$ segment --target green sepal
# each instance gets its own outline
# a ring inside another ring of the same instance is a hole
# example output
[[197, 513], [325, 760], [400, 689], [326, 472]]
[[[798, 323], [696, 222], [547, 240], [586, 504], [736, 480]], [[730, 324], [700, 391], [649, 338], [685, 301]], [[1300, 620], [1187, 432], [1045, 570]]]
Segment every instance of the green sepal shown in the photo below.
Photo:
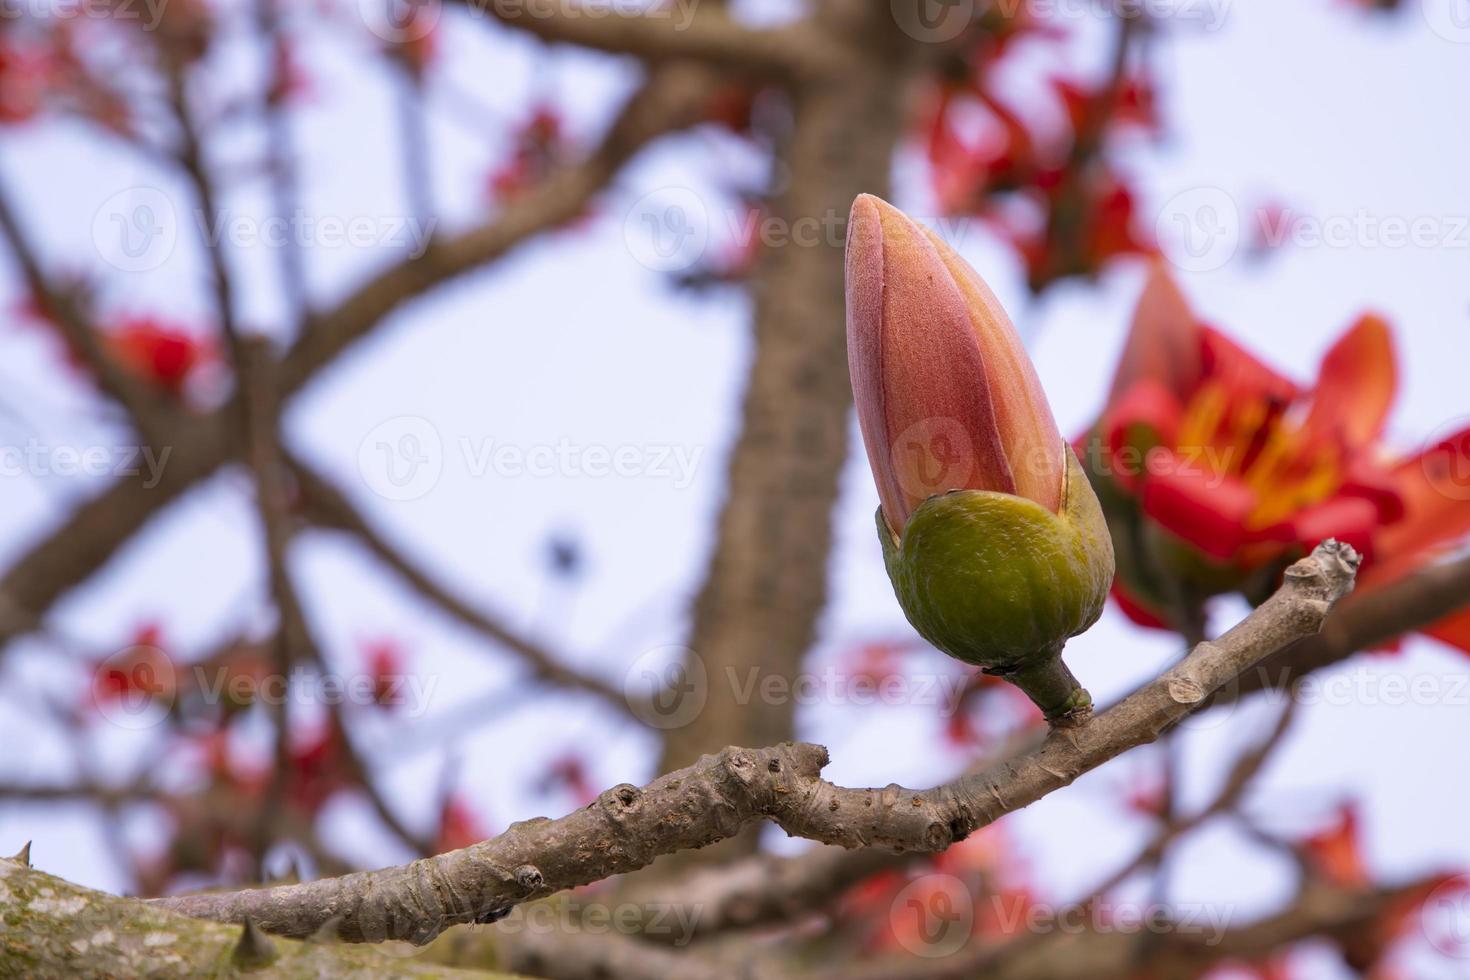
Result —
[[909, 621], [926, 640], [952, 656], [1018, 683], [1051, 718], [1077, 710], [1086, 696], [1058, 659], [1065, 640], [1091, 626], [1101, 614], [1115, 572], [1112, 542], [1096, 496], [1071, 448], [1066, 446], [1067, 464], [1061, 514], [1055, 514], [1028, 498], [990, 491], [960, 490], [929, 497], [912, 514], [896, 542], [880, 510], [876, 519], [888, 574]]

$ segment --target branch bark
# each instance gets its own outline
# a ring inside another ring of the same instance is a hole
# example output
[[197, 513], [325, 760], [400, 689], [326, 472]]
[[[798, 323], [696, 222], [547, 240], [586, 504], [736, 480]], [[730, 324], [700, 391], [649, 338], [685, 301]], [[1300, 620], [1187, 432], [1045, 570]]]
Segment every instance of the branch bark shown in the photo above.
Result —
[[[795, 90], [790, 140], [780, 153], [776, 171], [788, 179], [772, 201], [770, 219], [789, 239], [782, 247], [766, 248], [754, 274], [754, 354], [744, 394], [739, 435], [728, 463], [726, 493], [709, 562], [694, 604], [687, 670], [709, 677], [704, 707], [687, 727], [667, 731], [659, 772], [688, 766], [701, 755], [728, 744], [771, 744], [794, 736], [794, 706], [789, 699], [742, 698], [738, 691], [766, 676], [792, 677], [814, 641], [819, 615], [826, 604], [831, 542], [831, 512], [847, 457], [851, 396], [845, 353], [843, 250], [848, 209], [859, 192], [886, 192], [892, 159], [906, 116], [913, 61], [882, 5], [869, 5], [835, 23], [817, 20], [825, 34], [849, 39], [848, 68], [836, 79]], [[742, 850], [754, 850], [754, 840], [744, 837]]]
[[650, 65], [675, 60], [690, 60], [741, 72], [788, 77], [819, 74], [841, 58], [833, 41], [806, 20], [776, 29], [751, 28], [738, 23], [722, 6], [689, 0], [659, 5], [633, 14], [609, 9], [600, 3], [574, 4], [552, 0], [453, 0], [461, 6], [552, 43], [567, 43], [598, 51], [636, 56]]
[[[692, 66], [671, 66], [658, 72], [631, 99], [600, 145], [585, 158], [552, 174], [481, 227], [435, 244], [423, 256], [407, 259], [378, 274], [314, 322], [281, 363], [277, 375], [280, 398], [288, 399], [404, 304], [458, 276], [493, 263], [524, 242], [581, 214], [626, 161], [652, 140], [698, 120], [714, 83], [707, 74]], [[234, 413], [240, 409], [233, 404], [208, 417], [180, 417], [152, 448], [168, 454], [156, 485], [144, 474], [123, 479], [74, 512], [63, 524], [16, 559], [0, 579], [0, 645], [34, 627], [61, 595], [99, 570], [152, 517], [239, 454]]]
[[30, 868], [16, 860], [0, 859], [0, 971], [8, 976], [53, 977], [69, 976], [177, 978], [229, 975], [248, 967], [251, 977], [268, 978], [417, 976], [514, 980], [505, 974], [457, 969], [395, 957], [384, 950], [349, 945], [269, 940], [269, 947], [251, 946], [248, 957], [236, 954], [242, 935], [241, 927], [207, 922], [172, 913], [135, 899], [120, 898], [86, 889]]
[[759, 820], [771, 820], [792, 835], [844, 846], [933, 853], [1055, 790], [1135, 746], [1146, 743], [1204, 704], [1209, 694], [1258, 660], [1317, 630], [1334, 602], [1352, 588], [1359, 557], [1351, 548], [1329, 540], [1288, 570], [1281, 590], [1220, 639], [1200, 644], [1174, 667], [1077, 729], [1053, 731], [1040, 746], [1021, 756], [931, 790], [841, 788], [820, 778], [827, 750], [811, 744], [786, 744], [764, 749], [728, 748], [640, 788], [625, 784], [609, 789], [589, 806], [555, 821], [542, 818], [515, 824], [505, 834], [476, 845], [400, 867], [275, 888], [159, 899], [156, 904], [195, 916], [233, 922], [252, 919], [271, 932], [303, 937], [336, 918], [342, 938], [353, 941], [405, 939], [422, 945], [456, 923], [497, 921], [520, 903], [647, 866], [658, 856], [714, 843]]
[[472, 605], [440, 583], [394, 548], [352, 504], [338, 488], [299, 460], [292, 460], [309, 518], [320, 527], [342, 531], [355, 537], [381, 562], [395, 572], [413, 589], [448, 615], [516, 655], [538, 679], [564, 689], [587, 693], [636, 721], [638, 717], [621, 691], [610, 683], [566, 665], [564, 659], [527, 637], [512, 630], [495, 617]]
[[1385, 644], [1413, 630], [1429, 626], [1466, 605], [1470, 598], [1470, 556], [1429, 567], [1399, 580], [1352, 595], [1335, 609], [1319, 634], [1307, 638], [1262, 662], [1216, 696], [1213, 703], [1224, 704], [1266, 688], [1282, 689], [1309, 673], [1340, 662], [1360, 651]]

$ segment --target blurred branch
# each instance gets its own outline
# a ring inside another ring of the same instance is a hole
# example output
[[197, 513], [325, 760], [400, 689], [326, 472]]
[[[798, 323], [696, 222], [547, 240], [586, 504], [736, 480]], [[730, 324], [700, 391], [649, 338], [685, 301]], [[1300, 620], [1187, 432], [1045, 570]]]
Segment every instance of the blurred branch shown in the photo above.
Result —
[[[1227, 929], [1228, 919], [1219, 922], [1221, 932], [1189, 919], [1153, 921], [1146, 930], [1095, 929], [1054, 936], [1055, 942], [1032, 945], [1024, 955], [1000, 963], [983, 974], [985, 980], [1135, 980], [1140, 977], [1196, 978], [1223, 964], [1260, 963], [1300, 942], [1316, 939], [1340, 941], [1367, 934], [1426, 896], [1445, 879], [1431, 876], [1394, 885], [1360, 888], [1326, 885], [1301, 891], [1281, 912], [1244, 926]], [[819, 971], [801, 975], [807, 980], [975, 980], [973, 957], [952, 956], [925, 960], [912, 957], [883, 959], [833, 972]], [[1229, 905], [1220, 908], [1228, 917]]]
[[0, 934], [0, 960], [21, 975], [145, 976], [159, 978], [248, 975], [261, 978], [311, 977], [322, 978], [377, 976], [511, 979], [507, 974], [469, 971], [392, 956], [387, 951], [319, 942], [299, 942], [276, 939], [243, 946], [240, 927], [193, 920], [130, 898], [121, 898], [83, 888], [11, 860], [0, 859], [0, 887], [6, 891], [5, 928]]
[[[839, 9], [824, 3], [811, 22], [846, 46], [847, 70], [831, 84], [800, 86], [791, 95], [791, 124], [772, 166], [768, 221], [789, 240], [761, 250], [749, 286], [753, 304], [753, 353], [742, 399], [738, 435], [728, 461], [715, 541], [694, 604], [686, 647], [713, 678], [702, 709], [686, 727], [666, 732], [659, 772], [682, 768], [723, 745], [769, 745], [795, 737], [794, 698], [741, 698], [736, 691], [742, 683], [795, 676], [816, 635], [831, 572], [832, 511], [849, 448], [851, 389], [846, 365], [843, 250], [848, 212], [860, 192], [887, 193], [894, 150], [907, 123], [917, 44], [895, 28], [888, 6], [867, 1]], [[733, 851], [753, 852], [755, 837], [746, 834], [727, 848], [680, 856], [680, 860], [715, 861]]]
[[10, 202], [8, 190], [0, 184], [0, 226], [40, 313], [55, 324], [68, 348], [81, 359], [101, 390], [120, 404], [139, 433], [155, 446], [164, 446], [174, 413], [162, 399], [148, 390], [143, 383], [127, 374], [103, 348], [101, 336], [81, 308], [75, 295], [52, 282], [43, 270], [33, 245], [28, 239]]
[[1429, 626], [1464, 607], [1470, 597], [1470, 556], [1433, 565], [1391, 583], [1355, 593], [1334, 609], [1319, 634], [1305, 639], [1262, 662], [1216, 696], [1213, 704], [1224, 704], [1266, 688], [1284, 688], [1309, 673], [1343, 661], [1358, 652], [1387, 644], [1411, 631]]
[[[299, 179], [296, 147], [288, 114], [290, 41], [281, 22], [281, 0], [255, 0], [255, 25], [267, 43], [269, 78], [264, 110], [267, 133], [267, 157], [273, 209], [277, 218], [289, 220], [299, 206]], [[306, 329], [312, 316], [311, 303], [307, 282], [305, 256], [293, 241], [277, 247], [278, 267], [289, 316], [295, 319], [298, 330]]]
[[[661, 881], [623, 896], [622, 900], [639, 908], [656, 908], [666, 916], [669, 908], [697, 909], [699, 914], [686, 916], [694, 937], [700, 938], [724, 932], [770, 925], [795, 926], [804, 916], [826, 909], [844, 893], [873, 874], [901, 866], [913, 860], [910, 854], [871, 848], [856, 850], [830, 845], [820, 845], [795, 857], [785, 857], [769, 854], [752, 855], [726, 865], [695, 867], [676, 879]], [[639, 938], [651, 942], [684, 940], [684, 935], [646, 930], [639, 932]]]
[[640, 788], [625, 784], [603, 792], [593, 804], [557, 820], [540, 818], [516, 824], [500, 836], [473, 846], [396, 868], [271, 889], [158, 899], [163, 906], [201, 917], [240, 922], [250, 918], [269, 931], [296, 936], [311, 934], [332, 916], [345, 915], [339, 934], [349, 941], [404, 939], [424, 944], [455, 923], [496, 921], [522, 902], [647, 866], [658, 856], [727, 839], [749, 824], [769, 819], [794, 836], [847, 846], [938, 852], [1008, 813], [1030, 804], [1133, 747], [1148, 742], [1204, 704], [1208, 694], [1265, 656], [1318, 629], [1331, 605], [1353, 586], [1358, 558], [1351, 548], [1329, 541], [1288, 570], [1281, 589], [1220, 639], [1199, 645], [1185, 660], [1079, 728], [1054, 731], [1031, 753], [931, 790], [840, 788], [820, 778], [827, 750], [811, 744], [787, 744], [765, 749], [729, 748]]
[[313, 330], [299, 339], [287, 356], [283, 368], [283, 391], [293, 394], [344, 351], [404, 303], [464, 273], [488, 265], [535, 235], [557, 228], [581, 216], [624, 164], [652, 140], [699, 121], [714, 84], [712, 76], [689, 66], [671, 66], [657, 71], [631, 96], [598, 145], [583, 159], [558, 169], [514, 199], [485, 224], [457, 236], [433, 239], [422, 256], [410, 257], [378, 274], [320, 317]]
[[[656, 72], [628, 103], [599, 146], [584, 159], [557, 170], [477, 229], [434, 243], [424, 256], [405, 259], [374, 277], [319, 319], [297, 342], [278, 369], [279, 397], [286, 398], [298, 391], [356, 341], [365, 336], [404, 303], [460, 275], [493, 263], [526, 241], [581, 214], [627, 160], [655, 138], [699, 120], [714, 80], [689, 66], [671, 66]], [[0, 643], [32, 629], [65, 591], [91, 576], [154, 515], [239, 453], [231, 405], [208, 417], [182, 416], [158, 447], [170, 451], [156, 479], [149, 472], [126, 477], [74, 512], [60, 527], [17, 557], [0, 580]]]
[[646, 944], [616, 930], [593, 934], [582, 929], [521, 929], [487, 934], [493, 941], [494, 961], [519, 973], [558, 980], [655, 980], [662, 977], [671, 980], [729, 980], [732, 973], [729, 965], [709, 961], [693, 950], [672, 950]]
[[561, 688], [590, 694], [621, 713], [637, 719], [623, 692], [602, 679], [578, 671], [566, 665], [563, 659], [538, 643], [513, 631], [491, 615], [472, 606], [394, 548], [334, 485], [302, 462], [293, 461], [308, 519], [319, 526], [344, 532], [356, 538], [380, 561], [395, 572], [413, 589], [448, 615], [513, 653], [530, 668], [538, 679]]
[[585, 11], [555, 0], [453, 0], [455, 3], [553, 43], [567, 43], [610, 53], [633, 55], [651, 64], [674, 60], [692, 60], [742, 72], [783, 76], [816, 75], [841, 57], [831, 38], [806, 20], [776, 29], [757, 29], [743, 26], [718, 5], [704, 9], [697, 0], [680, 0], [631, 14], [590, 2]]

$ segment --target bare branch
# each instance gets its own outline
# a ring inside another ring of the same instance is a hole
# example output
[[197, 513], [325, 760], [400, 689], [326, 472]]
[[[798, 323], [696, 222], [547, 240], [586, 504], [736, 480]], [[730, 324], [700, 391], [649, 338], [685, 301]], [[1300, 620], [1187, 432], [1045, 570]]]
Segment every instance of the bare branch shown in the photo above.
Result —
[[175, 411], [137, 379], [129, 376], [103, 348], [100, 335], [81, 308], [75, 296], [51, 281], [42, 267], [35, 248], [26, 235], [4, 189], [0, 187], [0, 229], [7, 241], [41, 313], [53, 321], [70, 349], [80, 357], [102, 391], [117, 401], [127, 413], [137, 432], [157, 446], [165, 445], [164, 433], [169, 430]]
[[[228, 965], [241, 939], [240, 927], [189, 919], [134, 899], [121, 898], [86, 889], [10, 860], [0, 859], [0, 894], [6, 895], [0, 932], [0, 960], [7, 976], [145, 976], [157, 978], [185, 978], [237, 974]], [[272, 939], [275, 956], [248, 975], [261, 978], [308, 977], [330, 978], [374, 976], [512, 979], [505, 974], [453, 969], [437, 963], [421, 963], [369, 948]]]
[[423, 944], [455, 923], [496, 921], [522, 902], [647, 866], [660, 855], [711, 844], [765, 818], [793, 835], [843, 846], [938, 852], [1006, 814], [1024, 807], [1135, 746], [1146, 743], [1202, 705], [1210, 693], [1261, 658], [1318, 629], [1332, 604], [1352, 587], [1359, 558], [1351, 548], [1330, 540], [1288, 570], [1281, 590], [1218, 640], [1200, 644], [1180, 663], [1079, 728], [1053, 731], [1039, 747], [1023, 756], [932, 790], [841, 788], [820, 778], [828, 755], [822, 746], [789, 743], [766, 749], [728, 748], [639, 788], [625, 784], [606, 791], [590, 806], [557, 820], [537, 819], [513, 825], [505, 834], [471, 847], [394, 868], [278, 888], [158, 899], [159, 904], [193, 915], [238, 923], [250, 916], [268, 931], [307, 936], [328, 919], [341, 916], [341, 936], [351, 941], [404, 939]]
[[828, 34], [806, 19], [777, 29], [755, 29], [740, 24], [721, 7], [710, 5], [708, 9], [687, 1], [660, 5], [643, 12], [625, 13], [591, 3], [583, 11], [560, 0], [454, 0], [471, 11], [528, 32], [548, 42], [572, 44], [609, 53], [633, 55], [650, 64], [679, 60], [691, 60], [744, 72], [786, 77], [819, 75], [833, 70], [842, 57], [841, 49]]
[[377, 558], [404, 579], [409, 586], [450, 616], [513, 653], [531, 668], [537, 678], [562, 688], [588, 693], [619, 711], [636, 719], [623, 692], [602, 679], [578, 671], [566, 665], [563, 659], [540, 644], [512, 630], [490, 614], [472, 606], [394, 548], [331, 482], [298, 460], [293, 462], [309, 519], [320, 526], [339, 530], [354, 536]]
[[1324, 624], [1322, 631], [1268, 658], [1217, 695], [1213, 703], [1221, 705], [1265, 688], [1284, 688], [1309, 673], [1343, 661], [1357, 652], [1387, 643], [1409, 632], [1431, 625], [1470, 603], [1470, 556], [1435, 565], [1391, 583], [1356, 593], [1340, 604]]
[[[579, 216], [624, 163], [650, 141], [699, 119], [713, 82], [705, 73], [687, 66], [671, 66], [656, 73], [632, 98], [599, 147], [583, 160], [555, 172], [479, 228], [436, 244], [423, 256], [407, 259], [374, 277], [314, 323], [279, 366], [279, 396], [286, 399], [409, 300], [467, 272], [489, 265], [532, 237]], [[63, 592], [92, 575], [156, 513], [238, 454], [232, 405], [211, 416], [181, 418], [157, 449], [168, 454], [157, 480], [147, 469], [108, 488], [69, 517], [66, 522], [15, 560], [0, 580], [0, 643], [32, 629]]]
[[655, 73], [629, 100], [600, 143], [585, 159], [560, 169], [507, 204], [489, 223], [451, 238], [432, 240], [423, 255], [409, 258], [377, 275], [319, 318], [312, 329], [297, 341], [282, 366], [282, 389], [288, 395], [300, 389], [324, 367], [403, 304], [461, 274], [492, 263], [529, 238], [578, 218], [628, 159], [656, 138], [698, 121], [714, 86], [711, 76], [690, 66], [671, 66]]

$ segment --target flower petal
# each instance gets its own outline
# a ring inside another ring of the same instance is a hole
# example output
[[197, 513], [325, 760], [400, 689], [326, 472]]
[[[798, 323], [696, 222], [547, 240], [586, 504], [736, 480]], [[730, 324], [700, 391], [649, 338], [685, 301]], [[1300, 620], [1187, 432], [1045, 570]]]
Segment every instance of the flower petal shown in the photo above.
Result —
[[1104, 445], [1109, 457], [1101, 462], [1102, 470], [1127, 489], [1134, 489], [1145, 472], [1149, 453], [1159, 446], [1174, 447], [1183, 409], [1171, 391], [1161, 382], [1152, 378], [1144, 378], [1124, 393], [1108, 411], [1103, 421]]
[[1306, 425], [1308, 431], [1319, 436], [1336, 435], [1349, 446], [1364, 446], [1380, 436], [1397, 390], [1397, 371], [1391, 332], [1386, 320], [1374, 315], [1365, 315], [1338, 340], [1323, 358]]
[[[861, 429], [890, 529], [899, 534], [913, 510], [927, 497], [953, 489], [973, 488], [1015, 493], [1016, 481], [1005, 452], [991, 396], [991, 376], [972, 322], [968, 301], [926, 233], [899, 210], [868, 194], [855, 200], [850, 223], [847, 262], [847, 323], [850, 371]], [[1060, 436], [1054, 451], [1060, 456]]]
[[1421, 632], [1470, 654], [1470, 609], [1465, 609], [1444, 619]]
[[1403, 504], [1404, 514], [1402, 519], [1383, 528], [1376, 543], [1380, 559], [1360, 576], [1360, 587], [1382, 584], [1408, 574], [1439, 555], [1444, 548], [1470, 535], [1470, 427], [1435, 442], [1422, 452], [1401, 462], [1392, 472], [1393, 484]]
[[[1247, 540], [1246, 522], [1257, 503], [1257, 495], [1237, 477], [1206, 472], [1201, 468], [1188, 465], [1182, 457], [1174, 456], [1172, 465], [1152, 467], [1143, 485], [1142, 508], [1147, 515], [1165, 529], [1217, 560], [1230, 560]], [[1166, 457], [1157, 456], [1161, 463]]]
[[1151, 266], [1113, 381], [1108, 403], [1113, 404], [1138, 382], [1145, 379], [1157, 381], [1182, 402], [1201, 376], [1201, 357], [1197, 320], [1183, 294], [1168, 273], [1164, 263], [1158, 262]]

